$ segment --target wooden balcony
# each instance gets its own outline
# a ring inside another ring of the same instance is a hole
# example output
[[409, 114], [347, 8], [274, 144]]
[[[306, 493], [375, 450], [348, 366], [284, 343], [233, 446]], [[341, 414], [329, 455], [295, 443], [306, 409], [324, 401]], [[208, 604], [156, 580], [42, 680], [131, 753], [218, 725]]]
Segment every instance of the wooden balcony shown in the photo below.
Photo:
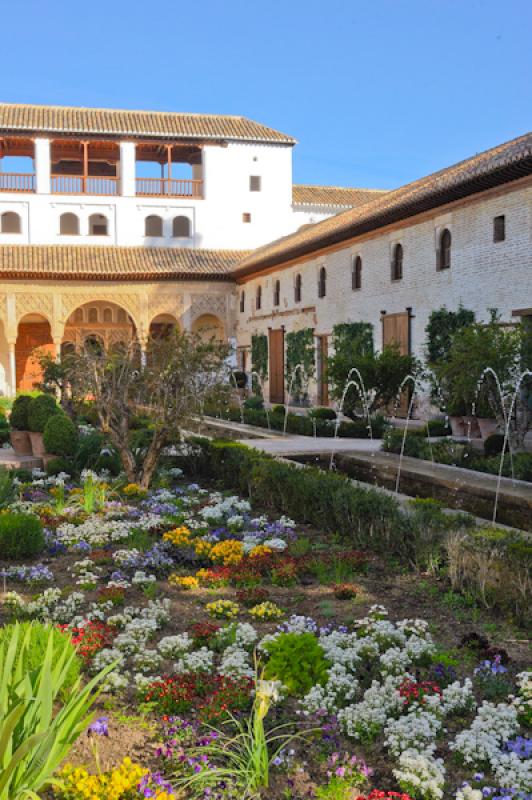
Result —
[[55, 194], [87, 194], [92, 195], [115, 196], [119, 195], [119, 182], [118, 178], [114, 177], [59, 175], [51, 175], [51, 192]]
[[203, 181], [199, 180], [186, 179], [148, 178], [136, 178], [136, 196], [164, 196], [194, 198], [198, 199], [202, 198]]
[[0, 172], [0, 191], [9, 192], [35, 192], [35, 173], [4, 173]]

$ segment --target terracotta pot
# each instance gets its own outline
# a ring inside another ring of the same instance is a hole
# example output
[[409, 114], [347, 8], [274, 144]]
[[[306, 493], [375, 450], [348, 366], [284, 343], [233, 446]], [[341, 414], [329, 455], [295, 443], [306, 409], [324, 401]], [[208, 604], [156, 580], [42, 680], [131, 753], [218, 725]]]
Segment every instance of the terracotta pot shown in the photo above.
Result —
[[482, 440], [487, 438], [498, 431], [498, 424], [496, 419], [490, 418], [478, 418], [478, 424], [480, 429]]
[[464, 418], [460, 416], [449, 416], [449, 419], [453, 436], [459, 438], [463, 438], [466, 434], [466, 427], [464, 422]]
[[45, 454], [45, 449], [43, 439], [43, 434], [40, 432], [35, 432], [31, 431], [29, 434], [31, 440], [31, 444], [33, 455], [37, 457], [41, 457]]
[[474, 416], [464, 416], [463, 418], [465, 429], [465, 435], [472, 439], [481, 439], [481, 433], [479, 425], [478, 418]]
[[30, 434], [28, 431], [10, 430], [10, 437], [11, 443], [16, 455], [32, 455], [32, 446], [30, 438]]

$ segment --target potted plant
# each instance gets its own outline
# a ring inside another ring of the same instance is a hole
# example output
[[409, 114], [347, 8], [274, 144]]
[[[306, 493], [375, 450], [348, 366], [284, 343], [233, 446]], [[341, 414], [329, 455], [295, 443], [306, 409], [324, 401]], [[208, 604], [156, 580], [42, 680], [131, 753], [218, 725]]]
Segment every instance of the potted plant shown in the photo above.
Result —
[[12, 407], [9, 420], [11, 429], [10, 434], [11, 443], [16, 455], [32, 455], [32, 447], [29, 432], [28, 413], [32, 398], [28, 395], [19, 395], [15, 400]]
[[42, 457], [45, 453], [45, 449], [43, 439], [43, 433], [49, 419], [60, 411], [55, 399], [52, 395], [46, 394], [41, 394], [31, 400], [28, 412], [28, 420], [32, 450], [33, 454], [38, 457]]
[[461, 399], [453, 399], [448, 402], [447, 409], [453, 437], [462, 438], [466, 436], [467, 432], [467, 410], [465, 402]]
[[498, 422], [488, 402], [483, 397], [476, 403], [476, 410], [477, 420], [480, 431], [481, 438], [485, 440], [490, 436], [498, 431]]

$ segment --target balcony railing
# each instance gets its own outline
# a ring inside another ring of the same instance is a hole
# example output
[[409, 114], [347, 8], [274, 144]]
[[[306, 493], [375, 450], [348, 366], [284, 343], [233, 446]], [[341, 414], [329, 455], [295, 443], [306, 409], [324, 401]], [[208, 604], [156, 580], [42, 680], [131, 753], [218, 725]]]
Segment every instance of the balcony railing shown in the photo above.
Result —
[[167, 196], [178, 197], [201, 198], [202, 194], [203, 183], [201, 180], [183, 179], [136, 178], [136, 194], [142, 196]]
[[31, 173], [4, 173], [0, 172], [0, 191], [13, 192], [31, 192], [35, 191], [35, 174]]
[[61, 194], [85, 194], [115, 196], [119, 194], [119, 180], [115, 177], [100, 177], [92, 176], [88, 177], [65, 175], [51, 175], [51, 189], [52, 193]]

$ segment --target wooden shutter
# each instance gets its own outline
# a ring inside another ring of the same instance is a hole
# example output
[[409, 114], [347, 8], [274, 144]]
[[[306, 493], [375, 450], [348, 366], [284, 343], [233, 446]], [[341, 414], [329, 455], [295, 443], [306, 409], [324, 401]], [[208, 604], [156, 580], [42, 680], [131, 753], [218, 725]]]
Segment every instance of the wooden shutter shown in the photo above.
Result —
[[270, 402], [280, 404], [284, 403], [284, 329], [270, 329], [269, 334], [269, 378]]

